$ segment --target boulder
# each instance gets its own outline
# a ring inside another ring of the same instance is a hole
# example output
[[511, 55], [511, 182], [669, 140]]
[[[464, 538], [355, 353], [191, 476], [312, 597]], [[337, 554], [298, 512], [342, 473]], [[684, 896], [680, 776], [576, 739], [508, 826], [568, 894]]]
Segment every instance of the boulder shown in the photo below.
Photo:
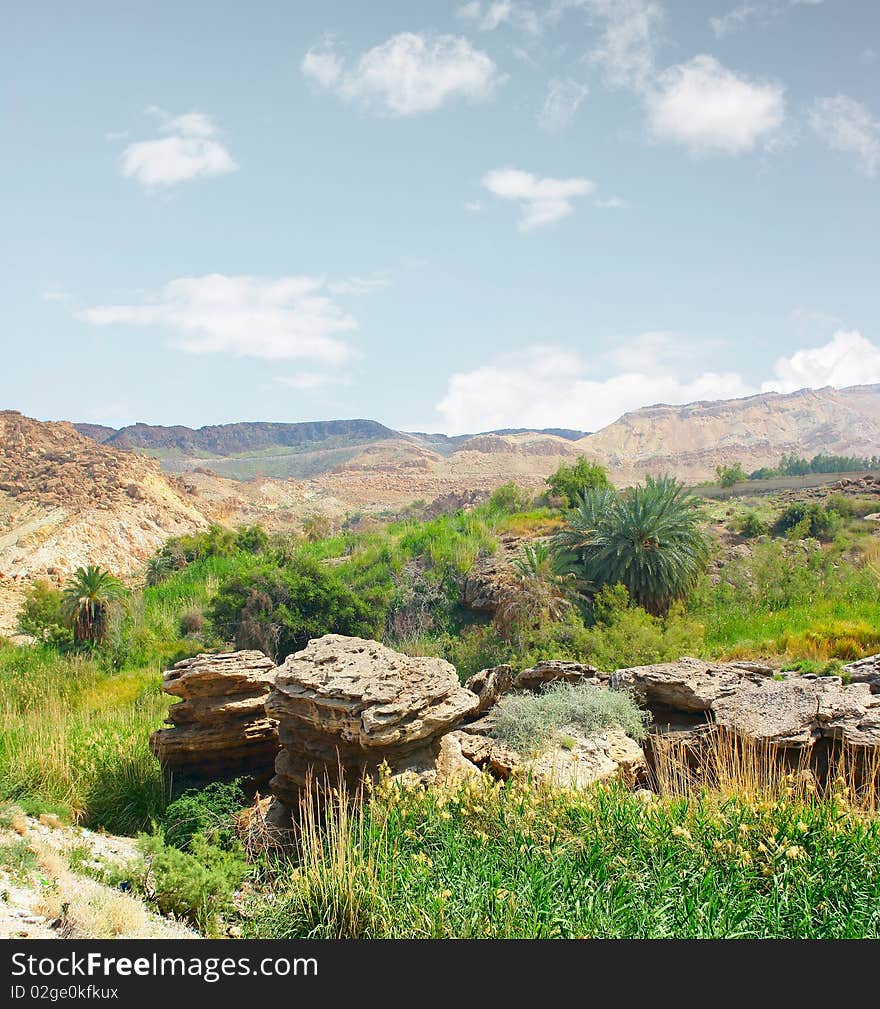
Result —
[[494, 777], [507, 781], [516, 769], [521, 766], [522, 758], [519, 754], [488, 736], [467, 731], [470, 726], [452, 733], [458, 742], [463, 757], [480, 769], [488, 772]]
[[556, 660], [545, 660], [519, 673], [513, 683], [514, 688], [534, 691], [539, 690], [549, 683], [558, 681], [570, 683], [580, 683], [589, 682], [598, 685], [600, 681], [600, 674], [596, 667], [579, 663]]
[[475, 713], [482, 714], [497, 703], [501, 696], [513, 686], [513, 671], [510, 665], [503, 664], [498, 666], [482, 670], [469, 678], [464, 685], [466, 689], [477, 695], [479, 703]]
[[843, 673], [851, 683], [868, 683], [873, 693], [880, 693], [880, 655], [874, 655], [849, 663], [843, 667]]
[[302, 789], [312, 782], [335, 781], [341, 775], [356, 788], [364, 776], [374, 777], [384, 762], [392, 772], [416, 765], [425, 766], [440, 754], [440, 739], [480, 705], [478, 696], [460, 686], [454, 667], [439, 658], [406, 656], [372, 640], [327, 634], [286, 659], [278, 671], [273, 689], [266, 701], [266, 712], [278, 721], [281, 746], [270, 787], [273, 793], [290, 808], [295, 807]]
[[641, 746], [617, 727], [609, 727], [599, 734], [588, 737], [577, 729], [563, 730], [547, 748], [525, 762], [524, 769], [537, 781], [569, 788], [585, 788], [599, 781], [619, 779], [630, 784], [647, 780], [647, 763]]
[[640, 704], [651, 709], [660, 708], [686, 712], [710, 711], [717, 700], [737, 693], [747, 685], [763, 683], [772, 676], [773, 668], [756, 663], [716, 663], [685, 657], [676, 661], [616, 670], [611, 676], [611, 688], [631, 691]]
[[274, 683], [275, 664], [260, 651], [245, 651], [199, 655], [179, 662], [163, 676], [163, 691], [182, 700], [168, 709], [167, 721], [171, 727], [158, 730], [150, 736], [151, 749], [167, 772], [189, 779], [200, 780], [230, 779], [241, 776], [264, 782], [270, 777], [279, 745], [276, 722], [265, 714], [264, 701]]
[[721, 698], [713, 704], [714, 719], [718, 725], [746, 738], [780, 748], [810, 748], [821, 738], [858, 748], [874, 748], [880, 746], [880, 697], [872, 693], [867, 683], [844, 685], [838, 677], [822, 677], [811, 679], [770, 680], [744, 688], [733, 695]]

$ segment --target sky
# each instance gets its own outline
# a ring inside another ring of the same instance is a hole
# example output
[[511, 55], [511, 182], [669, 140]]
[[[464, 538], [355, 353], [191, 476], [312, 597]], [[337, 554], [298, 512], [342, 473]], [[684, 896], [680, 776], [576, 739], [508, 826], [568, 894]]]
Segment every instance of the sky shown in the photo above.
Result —
[[0, 37], [0, 340], [0, 406], [43, 419], [200, 425], [251, 420], [296, 421], [365, 416], [399, 429], [461, 433], [507, 427], [599, 428], [638, 406], [880, 381], [880, 4], [874, 0], [458, 0], [324, 0], [320, 3], [91, 0], [81, 3], [10, 0]]

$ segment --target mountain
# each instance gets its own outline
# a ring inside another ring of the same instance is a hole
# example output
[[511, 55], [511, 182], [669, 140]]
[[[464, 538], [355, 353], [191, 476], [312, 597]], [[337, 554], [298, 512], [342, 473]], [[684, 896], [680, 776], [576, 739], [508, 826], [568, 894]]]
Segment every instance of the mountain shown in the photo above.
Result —
[[156, 462], [135, 454], [106, 447], [76, 431], [70, 423], [41, 423], [11, 411], [0, 412], [0, 632], [10, 629], [23, 586], [37, 575], [60, 580], [80, 565], [97, 563], [123, 575], [139, 567], [168, 537], [204, 526], [208, 520], [191, 494], [168, 479]]
[[870, 456], [880, 453], [880, 384], [845, 388], [804, 389], [790, 394], [766, 393], [735, 400], [700, 402], [682, 406], [654, 405], [630, 412], [601, 430], [574, 443], [579, 449], [605, 464], [618, 482], [629, 482], [643, 478], [646, 473], [671, 472], [686, 480], [701, 480], [713, 477], [716, 465], [741, 461], [746, 470], [777, 464], [781, 456], [789, 453], [809, 457], [819, 453]]
[[804, 390], [788, 394], [767, 393], [741, 399], [693, 403], [682, 406], [654, 405], [631, 412], [591, 435], [567, 429], [508, 429], [472, 435], [448, 436], [444, 434], [396, 431], [371, 420], [349, 420], [291, 424], [241, 423], [200, 428], [160, 427], [139, 424], [114, 431], [92, 425], [77, 425], [77, 429], [108, 446], [145, 453], [158, 459], [165, 471], [181, 473], [205, 470], [237, 480], [264, 478], [307, 480], [318, 491], [358, 507], [400, 504], [415, 499], [490, 487], [508, 478], [536, 485], [561, 462], [582, 453], [606, 466], [615, 482], [629, 483], [651, 472], [671, 472], [694, 482], [713, 477], [716, 465], [741, 461], [747, 470], [777, 463], [782, 454], [813, 455], [819, 453], [874, 455], [880, 450], [880, 385]]

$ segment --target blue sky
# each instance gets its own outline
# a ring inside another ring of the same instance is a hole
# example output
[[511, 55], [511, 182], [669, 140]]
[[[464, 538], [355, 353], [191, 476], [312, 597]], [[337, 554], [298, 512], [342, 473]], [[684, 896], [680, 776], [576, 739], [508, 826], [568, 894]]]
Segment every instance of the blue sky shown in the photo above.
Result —
[[594, 429], [640, 405], [880, 380], [877, 234], [880, 228], [880, 6], [871, 0], [554, 0], [543, 2], [341, 2], [92, 2], [74, 5], [31, 0], [7, 8], [0, 48], [3, 130], [0, 325], [4, 343], [0, 404], [43, 419], [199, 424], [367, 416], [396, 427], [457, 433], [503, 426], [567, 426]]

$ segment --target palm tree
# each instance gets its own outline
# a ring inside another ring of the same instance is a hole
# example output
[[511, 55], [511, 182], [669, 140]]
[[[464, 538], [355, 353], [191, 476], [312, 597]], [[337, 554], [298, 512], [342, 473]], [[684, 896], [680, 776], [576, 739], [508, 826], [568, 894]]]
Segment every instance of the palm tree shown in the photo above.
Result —
[[597, 588], [607, 585], [624, 584], [634, 602], [656, 616], [665, 614], [673, 600], [681, 598], [690, 590], [708, 564], [708, 546], [699, 528], [698, 499], [673, 477], [664, 476], [656, 478], [647, 477], [646, 482], [620, 493], [605, 487], [587, 491], [569, 517], [568, 525], [555, 536], [554, 545], [568, 559], [569, 567]]
[[557, 571], [554, 559], [546, 543], [526, 544], [511, 564], [514, 576], [496, 611], [495, 622], [501, 632], [507, 636], [516, 628], [539, 626], [543, 623], [561, 620], [570, 605], [575, 577], [573, 573], [562, 574]]
[[109, 572], [95, 565], [77, 569], [64, 590], [64, 612], [68, 625], [73, 629], [75, 641], [97, 643], [104, 641], [108, 628], [108, 618], [113, 602], [120, 598], [124, 590], [121, 582]]

